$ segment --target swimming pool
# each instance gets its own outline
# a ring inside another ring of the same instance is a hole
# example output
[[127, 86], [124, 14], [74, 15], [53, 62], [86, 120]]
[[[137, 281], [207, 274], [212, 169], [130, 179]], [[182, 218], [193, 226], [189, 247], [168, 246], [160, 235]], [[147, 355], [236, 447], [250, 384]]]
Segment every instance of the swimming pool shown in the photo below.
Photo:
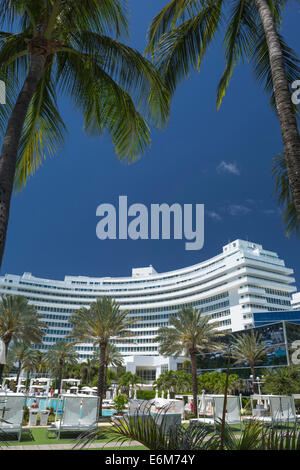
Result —
[[[35, 399], [38, 404], [38, 408], [41, 410], [49, 409], [53, 408], [53, 409], [56, 414], [56, 410], [60, 415], [62, 408], [62, 399], [53, 398], [41, 397], [31, 397], [29, 398], [25, 398], [25, 406], [29, 407], [30, 408]], [[103, 409], [102, 412], [102, 416], [112, 416], [117, 411], [114, 409]]]

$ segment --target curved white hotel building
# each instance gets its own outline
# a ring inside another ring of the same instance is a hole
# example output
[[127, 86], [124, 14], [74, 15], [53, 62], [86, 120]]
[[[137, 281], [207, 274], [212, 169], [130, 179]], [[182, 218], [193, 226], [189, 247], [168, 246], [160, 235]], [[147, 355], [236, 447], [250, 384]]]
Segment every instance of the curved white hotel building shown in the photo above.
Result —
[[[164, 273], [157, 273], [153, 267], [132, 269], [132, 276], [117, 278], [106, 277], [100, 278], [66, 276], [63, 281], [37, 278], [26, 272], [21, 276], [7, 274], [0, 278], [0, 294], [24, 295], [33, 304], [48, 326], [40, 350], [44, 352], [58, 340], [63, 338], [72, 331], [68, 319], [74, 310], [84, 306], [86, 307], [98, 297], [104, 295], [113, 297], [120, 305], [120, 309], [127, 309], [131, 317], [140, 319], [132, 327], [132, 337], [128, 339], [114, 339], [115, 343], [124, 357], [127, 369], [138, 373], [144, 380], [153, 381], [163, 370], [179, 368], [184, 358], [166, 358], [158, 355], [158, 344], [153, 341], [159, 327], [168, 325], [168, 320], [181, 308], [191, 306], [198, 308], [213, 321], [218, 321], [220, 329], [228, 331], [242, 330], [253, 326], [253, 313], [263, 311], [279, 311], [291, 309], [291, 293], [295, 291], [293, 273], [275, 253], [264, 249], [258, 244], [241, 240], [237, 240], [224, 246], [221, 254], [193, 266]], [[80, 344], [77, 349], [82, 360], [93, 354], [92, 344]]]

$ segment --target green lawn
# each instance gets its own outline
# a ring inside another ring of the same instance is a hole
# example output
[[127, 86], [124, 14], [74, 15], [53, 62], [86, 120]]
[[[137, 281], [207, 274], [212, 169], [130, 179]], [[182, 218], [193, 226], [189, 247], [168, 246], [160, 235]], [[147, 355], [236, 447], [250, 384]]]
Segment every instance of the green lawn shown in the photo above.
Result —
[[[32, 445], [71, 444], [75, 444], [79, 435], [78, 433], [63, 433], [61, 438], [58, 440], [55, 436], [47, 437], [47, 428], [32, 428], [32, 433], [33, 439], [31, 439], [29, 433], [25, 432], [22, 433], [22, 437], [19, 443], [14, 435], [5, 437], [5, 444], [1, 443], [0, 442], [0, 446], [3, 445], [15, 446], [20, 445]], [[103, 443], [107, 442], [111, 439], [108, 434], [103, 432], [100, 439], [95, 440], [93, 443]]]

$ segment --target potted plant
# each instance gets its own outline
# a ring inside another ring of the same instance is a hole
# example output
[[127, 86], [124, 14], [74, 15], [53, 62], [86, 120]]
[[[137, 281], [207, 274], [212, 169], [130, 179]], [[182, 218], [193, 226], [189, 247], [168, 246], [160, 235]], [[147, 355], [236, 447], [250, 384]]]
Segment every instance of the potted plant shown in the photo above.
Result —
[[117, 411], [117, 415], [122, 416], [123, 416], [125, 407], [128, 402], [128, 400], [127, 396], [120, 393], [114, 398], [114, 409], [118, 410]]

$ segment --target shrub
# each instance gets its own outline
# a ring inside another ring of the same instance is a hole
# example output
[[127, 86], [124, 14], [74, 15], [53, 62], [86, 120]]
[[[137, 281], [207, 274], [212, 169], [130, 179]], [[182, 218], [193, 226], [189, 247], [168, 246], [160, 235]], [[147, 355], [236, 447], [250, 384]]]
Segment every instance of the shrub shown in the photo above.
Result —
[[125, 408], [125, 406], [128, 402], [128, 397], [122, 394], [118, 394], [114, 399], [114, 407], [118, 412], [122, 412]]

